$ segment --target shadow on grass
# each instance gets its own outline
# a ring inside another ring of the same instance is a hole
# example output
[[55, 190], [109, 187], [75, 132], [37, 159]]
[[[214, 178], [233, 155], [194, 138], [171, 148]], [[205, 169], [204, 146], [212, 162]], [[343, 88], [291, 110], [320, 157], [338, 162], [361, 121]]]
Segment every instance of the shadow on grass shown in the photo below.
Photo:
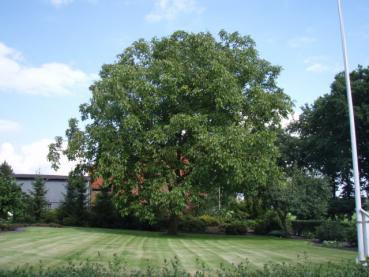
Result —
[[292, 239], [281, 238], [270, 236], [263, 236], [250, 234], [244, 235], [234, 235], [212, 234], [206, 234], [184, 233], [180, 233], [177, 235], [170, 235], [165, 232], [153, 231], [146, 231], [126, 229], [111, 229], [107, 228], [87, 227], [65, 227], [66, 229], [70, 229], [75, 230], [80, 232], [93, 233], [103, 233], [108, 234], [127, 235], [143, 237], [150, 238], [169, 239], [186, 239], [193, 240], [191, 239], [214, 240], [233, 240], [237, 239], [242, 240], [252, 240], [259, 241], [263, 240], [278, 241], [284, 240], [282, 241], [294, 240]]

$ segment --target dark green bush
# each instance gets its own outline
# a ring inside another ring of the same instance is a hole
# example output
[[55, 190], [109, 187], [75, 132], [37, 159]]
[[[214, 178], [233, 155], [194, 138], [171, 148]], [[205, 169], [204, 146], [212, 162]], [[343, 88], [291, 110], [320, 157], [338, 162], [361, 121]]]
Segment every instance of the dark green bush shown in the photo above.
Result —
[[266, 235], [280, 237], [286, 237], [289, 235], [287, 234], [282, 230], [273, 230], [271, 231]]
[[292, 220], [291, 223], [294, 236], [295, 235], [300, 236], [304, 236], [307, 234], [315, 233], [317, 227], [321, 225], [323, 221], [319, 220]]
[[78, 222], [76, 218], [72, 217], [63, 217], [62, 222], [63, 225], [68, 226], [79, 226], [82, 225]]
[[[346, 216], [351, 217], [355, 212], [355, 200], [352, 198], [348, 199], [336, 198], [335, 199], [331, 199], [329, 202], [328, 209], [328, 216], [332, 218], [339, 217], [344, 217]], [[364, 200], [366, 199], [361, 199]]]
[[255, 220], [246, 220], [245, 223], [247, 226], [249, 231], [254, 231], [257, 224], [257, 221]]
[[350, 245], [355, 246], [357, 245], [357, 229], [355, 224], [350, 224], [350, 225], [346, 227], [346, 240]]
[[338, 221], [329, 220], [324, 222], [316, 229], [316, 236], [321, 242], [324, 241], [345, 241], [347, 238], [347, 227], [345, 227], [342, 223]]
[[246, 223], [245, 223], [241, 221], [234, 221], [232, 222], [223, 224], [222, 227], [227, 235], [242, 235], [246, 234], [248, 230], [247, 227]]
[[49, 223], [59, 223], [61, 222], [60, 217], [61, 217], [60, 212], [58, 209], [51, 209], [53, 210], [48, 210], [44, 215], [44, 222]]
[[179, 230], [186, 232], [201, 233], [205, 232], [206, 228], [206, 224], [200, 219], [196, 217], [194, 217], [190, 215], [184, 215], [180, 220], [179, 226]]
[[263, 216], [263, 217], [257, 219], [256, 222], [254, 229], [254, 233], [257, 234], [265, 235], [274, 230], [279, 230], [281, 229], [278, 221], [278, 216], [272, 211], [267, 211]]

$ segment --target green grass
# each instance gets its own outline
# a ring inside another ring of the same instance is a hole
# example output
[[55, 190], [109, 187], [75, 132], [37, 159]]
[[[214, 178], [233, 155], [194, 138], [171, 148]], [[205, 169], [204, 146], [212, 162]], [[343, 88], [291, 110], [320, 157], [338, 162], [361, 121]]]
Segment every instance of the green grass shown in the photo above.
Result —
[[176, 256], [179, 258], [182, 267], [188, 270], [193, 271], [199, 268], [199, 262], [205, 264], [211, 268], [218, 267], [222, 263], [226, 265], [233, 263], [237, 264], [247, 259], [252, 265], [258, 267], [268, 262], [283, 262], [287, 263], [301, 261], [298, 257], [308, 256], [309, 261], [323, 263], [328, 261], [339, 262], [344, 259], [354, 259], [357, 254], [353, 251], [325, 248], [303, 240], [294, 240], [257, 236], [231, 236], [209, 235], [194, 235], [186, 234], [172, 237], [159, 233], [134, 231], [87, 228], [51, 228], [31, 227], [19, 232], [8, 232], [0, 233], [0, 268], [8, 269], [27, 264], [37, 264], [40, 260], [46, 266], [58, 266], [67, 264], [71, 261], [78, 263], [88, 260], [92, 262], [108, 264], [115, 256], [117, 260], [125, 261], [128, 268], [140, 268], [148, 265], [155, 266], [162, 264], [165, 259], [169, 260]]

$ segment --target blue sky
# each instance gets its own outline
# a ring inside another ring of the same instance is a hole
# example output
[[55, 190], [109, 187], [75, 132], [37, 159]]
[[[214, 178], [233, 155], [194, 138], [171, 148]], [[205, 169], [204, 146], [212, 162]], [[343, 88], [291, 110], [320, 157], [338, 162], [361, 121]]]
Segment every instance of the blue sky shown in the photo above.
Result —
[[[303, 103], [312, 103], [318, 96], [328, 93], [335, 74], [343, 69], [336, 0], [230, 0], [226, 1], [202, 0], [2, 0], [0, 4], [0, 93], [1, 100], [0, 119], [0, 163], [5, 159], [13, 166], [16, 173], [33, 173], [39, 170], [43, 173], [52, 173], [46, 160], [47, 146], [56, 135], [63, 135], [69, 118], [78, 115], [78, 106], [89, 99], [88, 87], [96, 78], [102, 64], [114, 62], [116, 56], [137, 39], [167, 36], [179, 29], [193, 32], [208, 31], [215, 35], [222, 29], [239, 32], [244, 35], [250, 35], [255, 41], [261, 57], [283, 67], [278, 83], [295, 102], [297, 112]], [[343, 0], [344, 12], [351, 70], [359, 64], [369, 66], [369, 0]], [[65, 160], [58, 174], [65, 174], [71, 166]]]

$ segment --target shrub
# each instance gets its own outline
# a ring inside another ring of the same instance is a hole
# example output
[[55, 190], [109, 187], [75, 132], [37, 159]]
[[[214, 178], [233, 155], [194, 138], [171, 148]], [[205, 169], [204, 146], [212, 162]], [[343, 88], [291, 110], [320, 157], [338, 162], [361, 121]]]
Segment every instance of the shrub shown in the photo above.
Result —
[[14, 224], [4, 223], [0, 223], [0, 231], [14, 231], [18, 228], [23, 227], [23, 224]]
[[267, 234], [272, 231], [275, 230], [279, 230], [281, 229], [278, 221], [278, 216], [272, 211], [267, 211], [264, 215], [263, 217], [257, 219], [256, 222], [254, 229], [254, 232], [257, 234]]
[[246, 220], [245, 222], [247, 226], [249, 231], [254, 231], [257, 224], [257, 221], [255, 220]]
[[47, 223], [59, 223], [60, 221], [60, 211], [57, 209], [53, 209], [45, 212], [44, 217], [44, 221]]
[[341, 217], [345, 216], [349, 216], [351, 217], [355, 212], [355, 201], [353, 198], [348, 199], [336, 198], [335, 199], [331, 199], [329, 202], [328, 211], [328, 216], [332, 218], [336, 217], [337, 216]]
[[357, 232], [356, 225], [354, 224], [352, 224], [346, 227], [346, 240], [350, 245], [355, 246], [357, 245]]
[[347, 237], [347, 228], [341, 223], [342, 222], [329, 220], [324, 222], [318, 227], [317, 228], [316, 232], [317, 240], [318, 238], [321, 242], [324, 241], [344, 241]]
[[203, 221], [206, 226], [218, 226], [220, 225], [220, 221], [217, 217], [206, 214], [199, 217], [199, 219]]
[[271, 236], [281, 237], [285, 237], [288, 235], [282, 230], [273, 230], [269, 232], [268, 235]]
[[279, 277], [315, 276], [318, 277], [343, 276], [348, 277], [365, 277], [369, 276], [369, 267], [358, 264], [352, 261], [343, 261], [340, 263], [333, 263], [315, 264], [308, 261], [289, 264], [284, 263], [280, 264], [267, 264], [260, 269], [256, 269], [247, 261], [238, 265], [233, 264], [226, 267], [221, 265], [215, 268], [209, 268], [205, 266], [195, 273], [188, 272], [180, 266], [180, 260], [177, 258], [155, 268], [147, 266], [136, 270], [128, 270], [126, 263], [112, 262], [109, 266], [88, 262], [83, 263], [78, 266], [72, 263], [64, 266], [49, 267], [45, 267], [41, 264], [35, 267], [29, 266], [13, 269], [0, 269], [0, 277], [6, 276], [21, 277], [35, 277], [39, 276], [58, 277], [73, 277], [77, 276], [82, 277], [94, 276], [109, 277], [139, 277], [150, 276], [165, 277], [214, 276], [222, 277], [227, 276]]
[[222, 225], [223, 228], [225, 233], [228, 235], [242, 235], [246, 234], [248, 230], [247, 227], [246, 223], [245, 223], [241, 221], [234, 221], [230, 223], [226, 223]]
[[184, 215], [180, 220], [179, 226], [179, 230], [186, 232], [202, 233], [205, 232], [206, 228], [206, 224], [200, 219], [196, 217], [194, 217], [190, 215]]
[[76, 219], [72, 217], [64, 217], [62, 221], [63, 225], [68, 226], [80, 226], [80, 225]]
[[299, 236], [305, 236], [310, 234], [314, 234], [316, 230], [316, 228], [322, 224], [322, 221], [320, 220], [293, 220], [291, 223], [293, 231], [293, 234]]

